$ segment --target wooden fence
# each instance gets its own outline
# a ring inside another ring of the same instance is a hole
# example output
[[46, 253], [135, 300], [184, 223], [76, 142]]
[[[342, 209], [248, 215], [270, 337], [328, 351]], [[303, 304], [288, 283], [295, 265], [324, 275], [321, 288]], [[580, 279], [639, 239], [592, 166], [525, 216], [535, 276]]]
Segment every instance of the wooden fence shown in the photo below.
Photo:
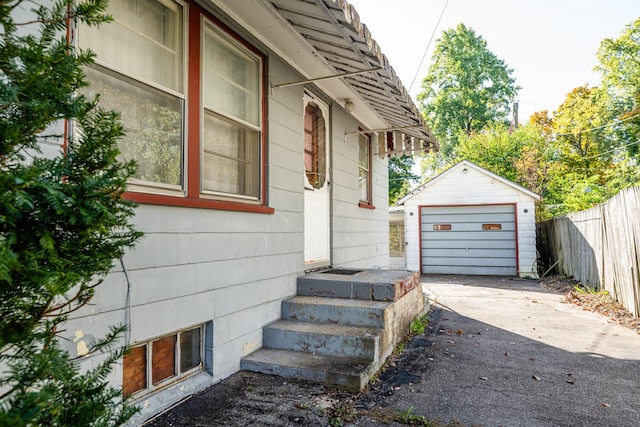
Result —
[[539, 224], [539, 238], [542, 246], [541, 251], [547, 254], [547, 263], [560, 274], [572, 277], [593, 288], [607, 291], [637, 317], [640, 317], [640, 187], [633, 187], [622, 191], [605, 203], [591, 209], [556, 218]]

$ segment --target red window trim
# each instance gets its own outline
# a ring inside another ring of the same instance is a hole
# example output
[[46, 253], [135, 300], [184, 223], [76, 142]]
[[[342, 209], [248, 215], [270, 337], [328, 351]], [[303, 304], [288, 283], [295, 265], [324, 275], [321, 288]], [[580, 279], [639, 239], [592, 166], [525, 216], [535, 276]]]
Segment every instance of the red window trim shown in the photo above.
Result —
[[[185, 196], [175, 196], [161, 195], [143, 191], [128, 191], [124, 193], [123, 198], [143, 204], [160, 205], [270, 214], [274, 213], [275, 209], [267, 205], [267, 166], [268, 162], [267, 153], [267, 102], [266, 89], [268, 85], [266, 66], [266, 55], [255, 47], [210, 13], [191, 0], [187, 0], [188, 8], [187, 58], [188, 62], [187, 75], [188, 80], [185, 97], [187, 131], [184, 137], [185, 155]], [[262, 63], [262, 94], [261, 105], [262, 111], [260, 151], [260, 200], [258, 204], [202, 198], [200, 190], [201, 161], [201, 93], [200, 89], [201, 79], [201, 39], [202, 21], [200, 17], [204, 17], [223, 31], [229, 37], [235, 40], [258, 57]]]
[[183, 197], [162, 195], [139, 192], [126, 192], [123, 197], [141, 204], [160, 205], [210, 209], [271, 214], [275, 213], [275, 209], [271, 207], [263, 205], [255, 205], [236, 202], [208, 199], [196, 197]]

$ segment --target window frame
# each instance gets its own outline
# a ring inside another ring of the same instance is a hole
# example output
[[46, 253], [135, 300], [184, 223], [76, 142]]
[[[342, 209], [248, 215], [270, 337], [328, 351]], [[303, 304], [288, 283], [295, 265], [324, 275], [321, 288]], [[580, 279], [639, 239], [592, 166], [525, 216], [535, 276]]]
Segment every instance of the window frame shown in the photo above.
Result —
[[[153, 185], [135, 180], [128, 182], [123, 198], [143, 204], [212, 209], [271, 214], [276, 210], [268, 206], [267, 191], [267, 78], [267, 55], [218, 19], [211, 13], [192, 0], [165, 0], [182, 7], [183, 15], [183, 85], [182, 140], [182, 182], [179, 189], [169, 190], [163, 185]], [[258, 162], [256, 175], [258, 182], [258, 197], [247, 197], [240, 194], [206, 192], [202, 189], [204, 118], [202, 71], [205, 20], [219, 31], [229, 42], [240, 46], [257, 59], [259, 63], [258, 87], [259, 93], [259, 111]], [[121, 70], [113, 70], [127, 78], [137, 80], [145, 84], [149, 83]], [[98, 61], [98, 65], [105, 66]], [[166, 93], [176, 95], [170, 91]]]
[[366, 187], [367, 195], [367, 200], [361, 200], [361, 195], [359, 181], [358, 184], [358, 196], [359, 200], [358, 205], [360, 208], [375, 209], [373, 202], [372, 170], [373, 161], [372, 150], [372, 138], [370, 133], [359, 133], [358, 136], [358, 176], [358, 181], [360, 178], [360, 173], [363, 169], [360, 163], [360, 148], [361, 138], [364, 138], [367, 148], [367, 167], [366, 171], [367, 179]]
[[[327, 161], [329, 138], [327, 126], [328, 126], [328, 107], [314, 96], [305, 91], [305, 101], [303, 115], [303, 120], [304, 144], [303, 151], [305, 170], [305, 189], [310, 190], [322, 189], [328, 181]], [[307, 169], [308, 163], [310, 163], [311, 169]]]
[[[126, 370], [125, 365], [128, 355], [143, 347], [145, 348], [144, 355], [144, 368], [145, 388], [139, 389], [126, 394], [125, 397], [131, 396], [132, 398], [137, 399], [160, 390], [168, 386], [188, 378], [205, 370], [205, 356], [204, 352], [205, 328], [205, 323], [196, 325], [144, 341], [131, 346], [130, 352], [124, 355], [122, 363], [123, 368], [122, 381], [123, 395], [126, 389], [125, 378]], [[174, 352], [173, 356], [174, 374], [156, 381], [153, 379], [154, 369], [153, 362], [154, 358], [153, 343], [164, 340], [174, 337]], [[180, 340], [181, 334], [192, 331], [200, 327], [200, 343], [199, 347], [200, 363], [196, 366], [181, 372], [181, 366], [180, 366], [182, 350], [180, 344]], [[141, 367], [135, 367], [135, 373], [139, 373]]]

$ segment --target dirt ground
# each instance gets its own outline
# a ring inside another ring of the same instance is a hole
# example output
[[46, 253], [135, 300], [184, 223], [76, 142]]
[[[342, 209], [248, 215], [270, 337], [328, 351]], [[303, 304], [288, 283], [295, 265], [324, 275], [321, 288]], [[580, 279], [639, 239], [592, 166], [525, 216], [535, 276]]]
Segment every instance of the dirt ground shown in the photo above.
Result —
[[[465, 427], [462, 423], [454, 421], [446, 425], [408, 413], [395, 413], [384, 407], [384, 399], [403, 387], [410, 387], [416, 380], [414, 372], [426, 372], [433, 369], [428, 353], [431, 343], [428, 329], [425, 334], [410, 337], [404, 344], [401, 351], [393, 355], [378, 375], [362, 393], [356, 394], [328, 389], [321, 385], [255, 373], [241, 371], [196, 395], [144, 424], [147, 427], [171, 426], [176, 427], [240, 426], [386, 426], [419, 425], [433, 427]], [[586, 310], [598, 312], [612, 320], [640, 332], [640, 320], [634, 318], [618, 304], [605, 295], [581, 290], [579, 282], [558, 277], [550, 277], [540, 281], [541, 286], [565, 295], [565, 302], [575, 304]]]

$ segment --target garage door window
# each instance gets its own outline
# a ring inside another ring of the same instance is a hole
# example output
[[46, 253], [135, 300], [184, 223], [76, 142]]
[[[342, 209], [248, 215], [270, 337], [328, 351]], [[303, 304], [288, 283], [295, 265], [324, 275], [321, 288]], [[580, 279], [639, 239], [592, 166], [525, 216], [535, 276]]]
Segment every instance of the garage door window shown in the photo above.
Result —
[[482, 224], [482, 230], [501, 230], [502, 228], [502, 224]]
[[434, 224], [433, 226], [433, 230], [436, 231], [448, 231], [452, 229], [452, 228], [451, 224]]

